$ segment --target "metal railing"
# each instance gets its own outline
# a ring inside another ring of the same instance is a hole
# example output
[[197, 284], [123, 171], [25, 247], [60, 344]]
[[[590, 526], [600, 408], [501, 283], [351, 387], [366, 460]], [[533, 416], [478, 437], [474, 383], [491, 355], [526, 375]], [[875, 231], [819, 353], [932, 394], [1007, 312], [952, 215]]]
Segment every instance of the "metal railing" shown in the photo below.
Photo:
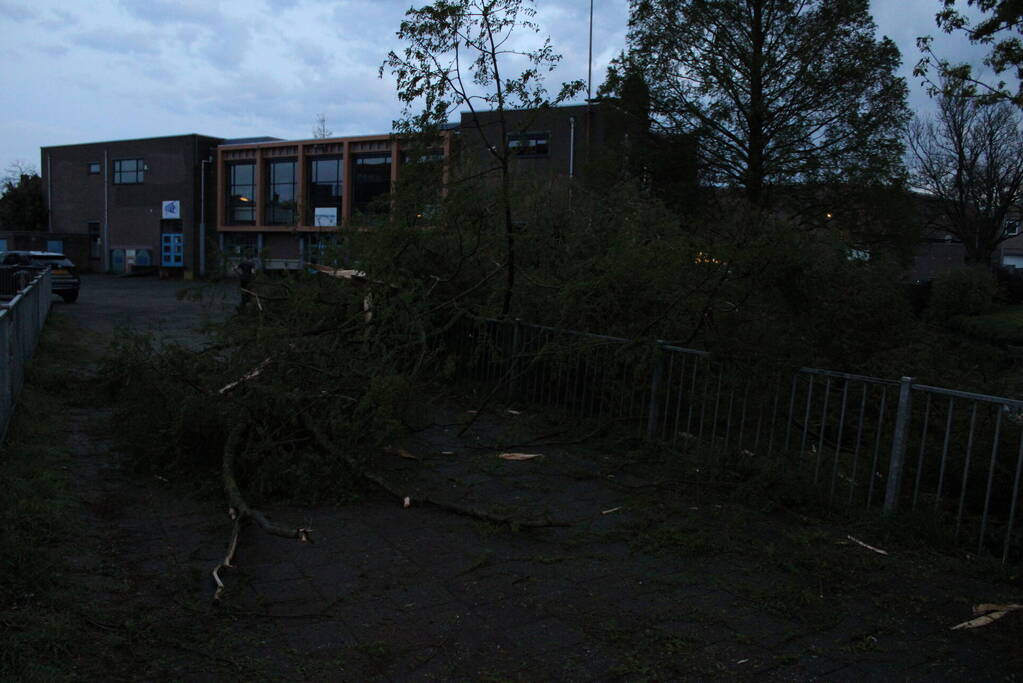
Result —
[[[10, 283], [4, 280], [8, 273], [0, 270], [0, 443], [4, 441], [17, 398], [24, 384], [26, 365], [37, 345], [41, 331], [49, 313], [52, 299], [52, 276], [49, 268], [35, 274], [27, 283], [15, 282], [13, 273], [9, 276]], [[13, 289], [5, 289], [9, 283]], [[17, 288], [21, 283], [25, 286]]]
[[453, 331], [452, 345], [468, 376], [491, 385], [491, 394], [555, 408], [566, 416], [615, 423], [648, 440], [664, 442], [686, 451], [699, 444], [701, 456], [720, 458], [784, 458], [814, 484], [829, 504], [877, 509], [889, 515], [905, 509], [934, 516], [961, 541], [1000, 556], [1003, 562], [1023, 556], [1023, 533], [1017, 520], [1023, 467], [1023, 401], [919, 384], [908, 378], [891, 380], [811, 368], [784, 368], [761, 363], [719, 359], [704, 351], [495, 319], [472, 319]]

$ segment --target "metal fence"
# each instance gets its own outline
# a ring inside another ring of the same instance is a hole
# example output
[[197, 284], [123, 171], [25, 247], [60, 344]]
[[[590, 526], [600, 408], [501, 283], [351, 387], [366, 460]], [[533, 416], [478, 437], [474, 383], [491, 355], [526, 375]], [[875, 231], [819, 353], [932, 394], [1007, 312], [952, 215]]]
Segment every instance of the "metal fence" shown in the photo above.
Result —
[[50, 269], [37, 273], [20, 290], [14, 287], [13, 273], [9, 283], [5, 281], [6, 271], [0, 271], [0, 287], [11, 284], [12, 289], [0, 289], [0, 431], [0, 443], [5, 438], [16, 400], [24, 384], [26, 365], [36, 347], [43, 326], [49, 313], [52, 299], [52, 283]]
[[1019, 560], [1023, 551], [1023, 525], [1017, 521], [1023, 463], [1023, 401], [918, 384], [908, 377], [897, 381], [810, 368], [783, 368], [761, 363], [717, 359], [708, 352], [508, 321], [475, 318], [453, 332], [452, 347], [464, 362], [461, 370], [506, 398], [549, 406], [568, 416], [615, 423], [641, 437], [713, 458], [783, 458], [814, 484], [829, 504], [878, 509], [889, 515], [908, 510], [931, 515], [961, 541], [1007, 560]]

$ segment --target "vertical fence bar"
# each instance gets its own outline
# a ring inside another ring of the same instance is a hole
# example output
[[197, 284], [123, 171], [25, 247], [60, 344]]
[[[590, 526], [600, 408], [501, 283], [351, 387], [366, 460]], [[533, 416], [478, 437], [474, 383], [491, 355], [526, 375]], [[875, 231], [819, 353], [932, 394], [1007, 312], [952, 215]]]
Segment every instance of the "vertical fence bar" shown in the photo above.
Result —
[[809, 379], [809, 384], [807, 394], [806, 406], [804, 413], [803, 433], [800, 446], [800, 459], [806, 454], [806, 444], [808, 436], [809, 424], [815, 378], [811, 373]]
[[998, 405], [994, 438], [985, 495], [981, 526], [978, 543], [978, 555], [982, 552], [983, 548], [988, 518], [991, 493], [993, 485], [997, 455], [998, 451], [1003, 410]]
[[862, 437], [866, 416], [866, 401], [868, 390], [868, 384], [863, 381], [863, 387], [860, 410], [859, 420], [857, 428], [856, 444], [854, 450], [852, 467], [850, 475], [850, 489], [847, 504], [851, 506], [854, 496], [859, 458], [862, 444]]
[[928, 392], [920, 440], [920, 445], [914, 487], [912, 503], [912, 509], [916, 510], [923, 469], [924, 458], [926, 447], [928, 426], [932, 395]]
[[1017, 504], [1019, 496], [1021, 473], [1023, 470], [1023, 430], [1021, 430], [1020, 441], [1016, 467], [1007, 528], [1003, 549], [1002, 560], [1003, 565], [1007, 562], [1010, 550], [1011, 543]]
[[648, 408], [646, 436], [649, 441], [657, 440], [658, 425], [664, 408], [662, 392], [667, 358], [665, 349], [658, 344], [650, 384], [650, 392]]
[[845, 379], [843, 383], [842, 401], [840, 409], [840, 416], [835, 448], [834, 451], [834, 459], [829, 497], [829, 504], [833, 503], [837, 483], [838, 469], [841, 453], [847, 402], [849, 385], [849, 380]]
[[970, 428], [967, 445], [966, 455], [963, 472], [960, 499], [957, 515], [955, 534], [956, 538], [959, 536], [967, 488], [967, 484], [974, 438], [977, 409], [977, 403], [974, 401], [971, 414]]
[[911, 413], [912, 388], [913, 380], [909, 377], [902, 377], [900, 383], [899, 401], [897, 406], [896, 419], [884, 506], [884, 514], [889, 515], [894, 513], [897, 507], [899, 492], [907, 442], [907, 437]]
[[869, 475], [870, 481], [868, 489], [867, 507], [871, 506], [877, 472], [877, 468], [882, 438], [887, 395], [887, 386], [882, 388], [882, 397], [880, 405], [878, 417], [874, 451], [871, 468]]
[[950, 397], [949, 400], [946, 424], [942, 453], [939, 466], [939, 473], [935, 499], [934, 510], [937, 512], [939, 508], [943, 489], [943, 484], [950, 441], [951, 430], [953, 418], [955, 401], [955, 397]]
[[824, 442], [827, 419], [827, 413], [830, 396], [831, 384], [832, 378], [828, 375], [824, 391], [825, 393], [821, 417], [819, 438], [816, 450], [814, 481], [815, 486], [818, 482], [820, 466], [824, 448]]

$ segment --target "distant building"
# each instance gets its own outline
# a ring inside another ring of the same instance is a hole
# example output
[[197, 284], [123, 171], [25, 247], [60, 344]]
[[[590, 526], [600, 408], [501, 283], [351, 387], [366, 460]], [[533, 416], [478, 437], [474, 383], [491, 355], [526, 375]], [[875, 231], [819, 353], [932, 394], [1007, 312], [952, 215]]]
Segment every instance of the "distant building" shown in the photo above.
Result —
[[[159, 269], [163, 274], [189, 276], [202, 270], [207, 251], [202, 241], [206, 223], [214, 224], [216, 204], [212, 173], [213, 153], [222, 138], [191, 134], [174, 136], [45, 147], [41, 149], [41, 173], [46, 204], [49, 212], [48, 239], [51, 250], [67, 251], [81, 269], [116, 273], [139, 268]], [[84, 238], [86, 249], [67, 248]]]

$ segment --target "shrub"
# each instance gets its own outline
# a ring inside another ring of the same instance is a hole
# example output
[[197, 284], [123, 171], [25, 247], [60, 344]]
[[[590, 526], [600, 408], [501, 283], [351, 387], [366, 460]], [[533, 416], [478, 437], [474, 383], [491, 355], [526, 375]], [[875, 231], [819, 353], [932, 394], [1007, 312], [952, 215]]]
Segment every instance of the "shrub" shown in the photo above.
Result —
[[1023, 303], [1023, 270], [1014, 268], [1000, 267], [995, 269], [995, 276], [998, 286], [998, 295], [1000, 299], [1009, 304], [1018, 304]]
[[978, 315], [985, 312], [990, 308], [996, 289], [994, 277], [986, 267], [973, 266], [948, 271], [940, 275], [934, 280], [932, 294], [927, 317], [938, 322], [946, 322], [958, 316]]

